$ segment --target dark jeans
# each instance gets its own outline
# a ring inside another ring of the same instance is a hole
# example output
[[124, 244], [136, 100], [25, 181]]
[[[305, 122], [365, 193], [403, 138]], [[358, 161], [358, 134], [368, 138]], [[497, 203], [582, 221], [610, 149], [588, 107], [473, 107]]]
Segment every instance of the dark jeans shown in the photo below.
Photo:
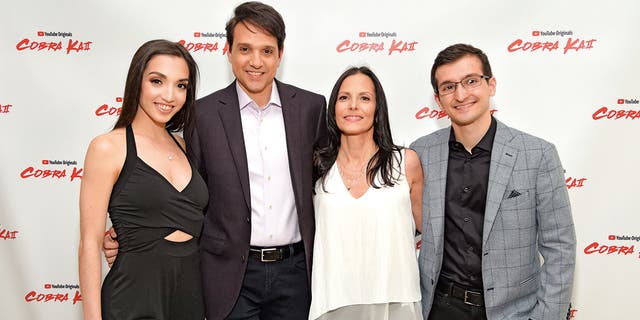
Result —
[[485, 320], [487, 319], [486, 315], [485, 308], [466, 304], [461, 299], [450, 296], [449, 294], [440, 292], [436, 290], [432, 307], [427, 320]]
[[250, 256], [239, 297], [231, 313], [227, 319], [232, 320], [307, 320], [310, 304], [310, 291], [307, 277], [304, 252], [302, 251], [281, 261], [271, 262], [262, 262]]

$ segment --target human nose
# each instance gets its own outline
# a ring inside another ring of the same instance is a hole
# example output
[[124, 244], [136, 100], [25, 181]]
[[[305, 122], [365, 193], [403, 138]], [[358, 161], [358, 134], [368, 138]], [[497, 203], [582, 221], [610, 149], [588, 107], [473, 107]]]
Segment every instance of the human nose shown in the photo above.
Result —
[[348, 103], [347, 101], [348, 107], [351, 110], [355, 110], [357, 107], [358, 100], [356, 99], [349, 99]]
[[175, 94], [176, 89], [175, 88], [171, 86], [167, 86], [163, 91], [163, 93], [162, 97], [165, 101], [170, 102], [174, 100]]
[[457, 83], [455, 83], [454, 96], [457, 99], [455, 100], [461, 101], [465, 99], [467, 95], [467, 89], [459, 82]]
[[252, 67], [257, 69], [261, 67], [262, 65], [262, 59], [259, 52], [255, 51], [250, 57], [250, 61], [249, 62], [251, 66]]

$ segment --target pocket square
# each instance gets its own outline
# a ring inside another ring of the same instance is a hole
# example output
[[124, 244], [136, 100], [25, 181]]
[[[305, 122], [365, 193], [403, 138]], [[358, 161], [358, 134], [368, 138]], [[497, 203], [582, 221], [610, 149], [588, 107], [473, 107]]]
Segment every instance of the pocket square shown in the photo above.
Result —
[[521, 195], [521, 193], [514, 189], [515, 190], [512, 190], [507, 198], [508, 199], [510, 199]]

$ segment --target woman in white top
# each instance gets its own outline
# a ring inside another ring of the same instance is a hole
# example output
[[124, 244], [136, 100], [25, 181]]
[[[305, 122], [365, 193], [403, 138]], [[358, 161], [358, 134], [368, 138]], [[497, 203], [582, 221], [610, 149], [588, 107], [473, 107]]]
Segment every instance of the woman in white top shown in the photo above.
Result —
[[334, 320], [340, 319], [351, 320], [406, 320], [421, 319], [419, 276], [414, 240], [415, 229], [421, 227], [421, 213], [423, 178], [422, 169], [416, 152], [394, 145], [390, 130], [386, 100], [381, 84], [375, 74], [368, 67], [352, 67], [342, 74], [332, 90], [328, 108], [329, 141], [327, 145], [317, 148], [314, 165], [318, 179], [315, 186], [314, 204], [316, 219], [312, 281], [312, 301], [309, 319]]

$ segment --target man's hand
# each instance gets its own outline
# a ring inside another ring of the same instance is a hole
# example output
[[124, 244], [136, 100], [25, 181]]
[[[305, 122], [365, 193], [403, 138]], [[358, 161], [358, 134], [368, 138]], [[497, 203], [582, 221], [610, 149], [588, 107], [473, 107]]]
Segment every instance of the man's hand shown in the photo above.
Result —
[[118, 253], [119, 244], [116, 239], [117, 235], [113, 227], [105, 232], [105, 236], [103, 242], [103, 251], [109, 267], [112, 266]]

